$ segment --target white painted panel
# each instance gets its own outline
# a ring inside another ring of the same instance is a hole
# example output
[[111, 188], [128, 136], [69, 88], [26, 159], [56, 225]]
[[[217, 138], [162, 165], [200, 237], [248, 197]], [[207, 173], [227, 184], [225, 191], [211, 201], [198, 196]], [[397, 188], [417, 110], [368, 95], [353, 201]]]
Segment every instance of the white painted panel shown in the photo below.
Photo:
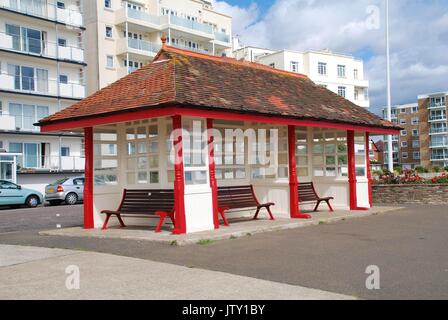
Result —
[[356, 191], [357, 189], [357, 206], [360, 207], [364, 207], [369, 208], [370, 206], [369, 202], [369, 198], [368, 181], [367, 180], [357, 181]]
[[210, 230], [214, 230], [213, 215], [212, 195], [210, 187], [206, 190], [199, 192], [188, 192], [186, 189], [185, 196], [185, 210], [187, 233], [197, 232], [201, 231]]

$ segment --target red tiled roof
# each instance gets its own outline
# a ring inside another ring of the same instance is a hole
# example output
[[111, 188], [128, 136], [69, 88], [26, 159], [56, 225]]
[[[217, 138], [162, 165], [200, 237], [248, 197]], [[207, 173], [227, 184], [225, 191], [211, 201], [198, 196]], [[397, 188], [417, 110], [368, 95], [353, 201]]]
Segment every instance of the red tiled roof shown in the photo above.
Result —
[[217, 57], [164, 46], [152, 63], [143, 67], [77, 103], [39, 121], [40, 126], [62, 121], [70, 121], [120, 112], [132, 111], [147, 108], [156, 108], [171, 105], [221, 110], [304, 119], [328, 121], [390, 129], [401, 129], [400, 128], [322, 87], [315, 84], [304, 75], [273, 69], [267, 66], [246, 62], [224, 57]]

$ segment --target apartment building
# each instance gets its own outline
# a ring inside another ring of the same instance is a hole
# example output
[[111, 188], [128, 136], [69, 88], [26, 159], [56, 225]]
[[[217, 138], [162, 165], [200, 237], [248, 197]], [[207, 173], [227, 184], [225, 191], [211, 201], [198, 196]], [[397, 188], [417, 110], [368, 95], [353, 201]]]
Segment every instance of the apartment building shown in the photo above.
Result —
[[[448, 144], [447, 101], [447, 91], [442, 93], [424, 94], [418, 96], [418, 103], [392, 106], [392, 122], [399, 124], [403, 129], [399, 136], [393, 136], [393, 149], [394, 163], [401, 166], [406, 169], [410, 169], [420, 165], [426, 168], [439, 167], [448, 167]], [[385, 144], [385, 165], [387, 162], [387, 144]], [[383, 107], [383, 117], [387, 118], [387, 110]]]
[[245, 46], [234, 50], [234, 57], [271, 66], [271, 67], [293, 72], [301, 73], [306, 75], [317, 84], [322, 86], [362, 107], [369, 108], [370, 104], [368, 91], [369, 83], [365, 78], [363, 60], [356, 59], [352, 56], [334, 53], [329, 50], [299, 52], [288, 50], [273, 51], [273, 50]]
[[214, 11], [211, 2], [199, 0], [137, 0], [131, 1], [111, 0], [86, 1], [86, 41], [88, 72], [88, 92], [93, 93], [151, 61], [155, 56], [161, 47], [161, 37], [166, 37], [169, 45], [208, 54], [221, 56], [231, 54], [232, 42], [232, 22], [231, 17]]
[[86, 91], [84, 81], [85, 55], [83, 44], [84, 25], [81, 2], [73, 0], [62, 0], [55, 2], [44, 0], [0, 0], [0, 150], [0, 179], [5, 179], [43, 191], [44, 185], [64, 176], [77, 175], [85, 168], [81, 135], [62, 133], [44, 134], [34, 125], [39, 119], [69, 106], [85, 97]]
[[418, 96], [418, 100], [420, 124], [421, 164], [426, 167], [432, 167], [436, 166], [441, 167], [448, 167], [448, 140], [447, 117], [447, 100], [448, 92], [441, 92], [443, 93], [423, 94]]
[[[421, 164], [420, 119], [419, 107], [417, 103], [413, 103], [409, 104], [392, 106], [392, 122], [401, 126], [404, 129], [400, 131], [400, 135], [393, 135], [393, 154], [394, 164], [402, 166], [403, 169], [412, 169]], [[387, 164], [388, 160], [388, 144], [384, 143], [384, 164]], [[383, 108], [383, 118], [387, 118], [387, 108]], [[383, 140], [387, 141], [387, 136], [385, 136]]]

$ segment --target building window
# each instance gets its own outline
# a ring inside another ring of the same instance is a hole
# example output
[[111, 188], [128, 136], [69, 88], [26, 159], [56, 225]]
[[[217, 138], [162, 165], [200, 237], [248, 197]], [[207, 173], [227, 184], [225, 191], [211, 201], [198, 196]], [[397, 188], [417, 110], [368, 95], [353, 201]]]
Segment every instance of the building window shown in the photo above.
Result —
[[344, 65], [338, 65], [337, 68], [338, 77], [341, 78], [345, 78], [346, 76], [346, 66]]
[[402, 141], [401, 144], [402, 149], [403, 148], [407, 148], [408, 146], [408, 142], [406, 141]]
[[417, 117], [413, 117], [411, 121], [412, 125], [418, 125], [419, 123], [419, 118]]
[[419, 130], [417, 129], [413, 129], [412, 132], [412, 136], [415, 136], [413, 137], [418, 136], [419, 136]]
[[107, 38], [112, 38], [112, 27], [108, 26], [106, 26], [105, 29], [105, 34]]
[[406, 113], [406, 108], [400, 108], [400, 113]]
[[357, 89], [355, 89], [354, 94], [354, 99], [356, 102], [359, 98], [359, 93]]
[[340, 86], [338, 88], [338, 95], [345, 98], [346, 96], [346, 87]]
[[63, 157], [69, 157], [70, 155], [70, 148], [68, 147], [61, 147], [60, 154]]
[[402, 159], [408, 159], [408, 152], [402, 152]]
[[25, 104], [13, 103], [9, 103], [9, 114], [15, 118], [15, 127], [19, 130], [39, 130], [34, 125], [37, 121], [49, 115], [49, 106], [40, 106]]
[[402, 125], [406, 125], [406, 119], [400, 119], [400, 124]]
[[418, 106], [414, 106], [413, 108], [412, 106], [412, 113], [418, 113]]
[[62, 84], [68, 84], [68, 76], [66, 75], [60, 75], [59, 78], [59, 82]]
[[105, 0], [104, 2], [104, 6], [105, 8], [109, 8], [110, 9], [111, 8], [111, 4], [112, 0]]
[[401, 136], [407, 136], [407, 130], [401, 130], [400, 132]]
[[357, 80], [358, 78], [358, 69], [354, 69], [354, 79]]
[[106, 67], [111, 68], [115, 67], [114, 66], [114, 60], [113, 56], [109, 55], [107, 55], [106, 58]]
[[327, 75], [327, 63], [319, 62], [318, 65], [318, 74], [321, 75], [325, 75], [323, 76]]
[[415, 148], [419, 148], [420, 146], [420, 141], [418, 140], [413, 140], [412, 143], [412, 147]]
[[299, 63], [295, 61], [291, 61], [291, 71], [297, 73], [298, 71], [298, 69]]
[[60, 1], [58, 1], [57, 4], [57, 8], [61, 9], [65, 9], [65, 3]]
[[67, 40], [62, 38], [58, 38], [58, 46], [62, 47], [66, 47], [67, 45]]
[[272, 68], [275, 68], [275, 63], [271, 63], [268, 65]]
[[418, 160], [420, 159], [420, 152], [416, 151], [417, 152], [413, 152], [413, 159]]

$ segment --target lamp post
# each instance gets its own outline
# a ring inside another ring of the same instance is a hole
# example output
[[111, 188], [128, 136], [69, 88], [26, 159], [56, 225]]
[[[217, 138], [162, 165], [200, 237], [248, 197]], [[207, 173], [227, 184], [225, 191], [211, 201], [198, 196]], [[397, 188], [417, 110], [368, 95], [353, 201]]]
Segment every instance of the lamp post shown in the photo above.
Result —
[[[387, 71], [387, 120], [392, 122], [391, 92], [390, 66], [390, 57], [389, 34], [389, 0], [386, 0], [386, 61], [387, 67], [386, 65]], [[394, 168], [393, 165], [393, 146], [392, 135], [388, 135], [388, 170], [392, 173]]]

